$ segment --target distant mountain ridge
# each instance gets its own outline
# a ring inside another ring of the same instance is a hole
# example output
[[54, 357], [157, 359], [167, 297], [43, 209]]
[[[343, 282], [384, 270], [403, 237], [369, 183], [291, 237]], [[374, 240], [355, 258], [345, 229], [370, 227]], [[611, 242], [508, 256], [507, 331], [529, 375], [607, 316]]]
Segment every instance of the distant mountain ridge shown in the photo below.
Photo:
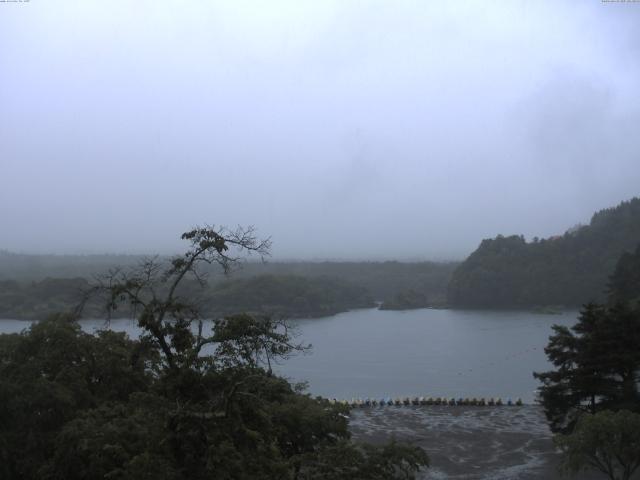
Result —
[[612, 208], [603, 209], [593, 215], [589, 225], [570, 228], [564, 235], [526, 242], [523, 236], [498, 236], [493, 239], [485, 239], [475, 251], [456, 268], [449, 283], [447, 294], [449, 304], [456, 307], [514, 308], [553, 305], [578, 306], [589, 301], [603, 301], [606, 297], [608, 278], [614, 271], [617, 261], [624, 253], [633, 252], [640, 243], [640, 198], [635, 197]]

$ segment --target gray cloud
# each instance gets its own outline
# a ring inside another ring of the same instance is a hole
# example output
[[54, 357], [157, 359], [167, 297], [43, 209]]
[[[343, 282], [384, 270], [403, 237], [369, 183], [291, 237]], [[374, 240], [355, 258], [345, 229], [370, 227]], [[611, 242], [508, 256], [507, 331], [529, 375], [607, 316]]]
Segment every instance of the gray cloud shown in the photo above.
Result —
[[251, 224], [274, 239], [274, 256], [285, 258], [460, 258], [473, 250], [481, 238], [510, 233], [544, 236], [559, 233], [578, 221], [587, 222], [592, 212], [640, 193], [640, 137], [636, 131], [640, 115], [639, 8], [632, 4], [556, 2], [349, 2], [180, 2], [51, 2], [0, 5], [0, 69], [3, 73], [0, 101], [0, 249], [45, 252], [163, 252], [179, 250], [178, 234], [195, 223]]

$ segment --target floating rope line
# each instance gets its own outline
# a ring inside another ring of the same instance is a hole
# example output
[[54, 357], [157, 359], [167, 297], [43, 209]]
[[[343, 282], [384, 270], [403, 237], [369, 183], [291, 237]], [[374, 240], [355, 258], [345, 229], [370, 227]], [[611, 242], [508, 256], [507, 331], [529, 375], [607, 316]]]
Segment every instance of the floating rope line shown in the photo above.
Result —
[[328, 401], [333, 404], [340, 404], [356, 408], [360, 407], [409, 406], [429, 405], [448, 406], [523, 406], [524, 404], [521, 398], [517, 398], [514, 402], [511, 398], [507, 398], [504, 402], [501, 398], [488, 398], [490, 399], [472, 397], [461, 398], [431, 397], [397, 397], [370, 398], [368, 397], [364, 399], [360, 398], [353, 398], [350, 400], [341, 400], [333, 398]]

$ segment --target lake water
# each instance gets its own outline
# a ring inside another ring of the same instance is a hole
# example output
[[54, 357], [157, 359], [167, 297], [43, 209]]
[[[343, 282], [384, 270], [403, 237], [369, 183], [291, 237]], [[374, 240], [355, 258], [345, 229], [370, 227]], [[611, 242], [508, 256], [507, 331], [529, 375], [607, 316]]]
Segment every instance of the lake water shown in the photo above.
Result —
[[[566, 312], [562, 315], [546, 315], [520, 311], [443, 310], [427, 309], [404, 311], [383, 311], [375, 309], [362, 309], [318, 319], [297, 320], [299, 341], [313, 344], [311, 354], [297, 356], [276, 367], [275, 371], [296, 381], [308, 381], [310, 393], [336, 398], [406, 396], [484, 397], [520, 398], [531, 403], [538, 383], [532, 376], [532, 371], [543, 371], [551, 368], [544, 353], [553, 324], [574, 325], [578, 312]], [[17, 332], [28, 326], [28, 321], [0, 320], [0, 333]], [[110, 326], [115, 330], [126, 331], [131, 335], [137, 335], [138, 329], [132, 320], [113, 320]], [[82, 321], [83, 328], [88, 332], [105, 326], [103, 320]]]
[[533, 402], [534, 391], [539, 385], [531, 372], [551, 369], [544, 353], [553, 324], [574, 325], [578, 312], [566, 312], [562, 315], [546, 315], [522, 312], [420, 309], [407, 311], [385, 311], [369, 309], [349, 312], [322, 319], [299, 321], [300, 338], [313, 344], [312, 355], [295, 357], [279, 368], [282, 373], [296, 380], [309, 380], [311, 392], [336, 398], [396, 396], [499, 397], [520, 397], [527, 402]]

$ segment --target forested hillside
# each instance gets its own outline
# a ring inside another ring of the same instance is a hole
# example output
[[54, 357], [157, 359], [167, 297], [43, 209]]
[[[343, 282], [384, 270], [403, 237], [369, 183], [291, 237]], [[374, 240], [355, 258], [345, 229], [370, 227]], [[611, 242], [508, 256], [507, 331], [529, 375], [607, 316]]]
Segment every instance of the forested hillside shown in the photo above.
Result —
[[207, 293], [203, 300], [203, 308], [209, 316], [216, 317], [236, 313], [241, 311], [259, 314], [269, 314], [288, 317], [315, 317], [329, 315], [355, 308], [373, 307], [373, 300], [365, 288], [354, 285], [337, 278], [325, 277], [310, 278], [293, 275], [261, 275], [244, 279], [230, 280], [217, 283]]
[[[228, 276], [209, 268], [203, 268], [203, 273], [207, 275], [209, 287], [202, 291], [197, 285], [186, 282], [182, 287], [184, 295], [194, 295], [196, 291], [201, 298], [204, 313], [211, 317], [244, 311], [282, 315], [292, 317], [314, 317], [328, 315], [355, 308], [373, 306], [375, 301], [383, 301], [388, 308], [415, 308], [427, 305], [443, 305], [446, 300], [446, 288], [456, 263], [419, 262], [409, 263], [388, 261], [382, 262], [246, 262]], [[49, 313], [68, 310], [74, 307], [81, 298], [81, 290], [85, 289], [94, 278], [119, 265], [125, 269], [133, 268], [143, 260], [143, 256], [79, 255], [75, 256], [37, 255], [14, 254], [0, 251], [0, 318], [17, 318], [22, 319], [45, 318]], [[84, 316], [101, 316], [104, 312], [94, 306], [88, 305]], [[420, 298], [422, 303], [408, 304], [397, 299]]]
[[[449, 262], [347, 261], [258, 261], [246, 262], [231, 274], [232, 279], [244, 279], [264, 275], [293, 275], [311, 278], [320, 277], [339, 278], [352, 284], [365, 288], [376, 300], [385, 301], [391, 300], [403, 292], [415, 291], [428, 296], [430, 301], [443, 303], [446, 297], [446, 289], [452, 273], [458, 262]], [[39, 282], [48, 278], [64, 279], [79, 278], [90, 279], [113, 268], [129, 268], [136, 265], [146, 257], [139, 255], [39, 255], [19, 254], [0, 250], [0, 280], [14, 280], [22, 283]], [[214, 269], [204, 269], [211, 284], [229, 279]]]
[[640, 243], [634, 253], [624, 253], [618, 262], [615, 270], [609, 281], [609, 302], [612, 304], [623, 302], [640, 309]]
[[451, 305], [462, 307], [525, 307], [551, 305], [577, 306], [589, 301], [604, 301], [609, 277], [613, 272], [619, 258], [626, 252], [634, 251], [640, 242], [640, 198], [634, 198], [615, 207], [602, 210], [593, 215], [589, 225], [572, 228], [563, 235], [546, 239], [538, 239], [528, 242], [521, 236], [498, 236], [494, 239], [483, 240], [480, 245], [454, 272], [448, 288], [448, 300]]
[[46, 278], [90, 278], [97, 274], [103, 273], [110, 269], [134, 266], [144, 257], [140, 255], [69, 255], [29, 254], [17, 253], [0, 249], [0, 280], [33, 281], [40, 281]]
[[[210, 319], [241, 312], [289, 317], [316, 317], [329, 315], [355, 308], [373, 307], [375, 302], [366, 289], [337, 278], [323, 277], [310, 278], [291, 275], [260, 275], [253, 277], [218, 281], [203, 289], [194, 281], [185, 281], [179, 290], [180, 294], [186, 297], [197, 297], [203, 314]], [[89, 288], [90, 283], [84, 278], [64, 279], [54, 279], [48, 278], [38, 282], [22, 283], [14, 281], [0, 281], [0, 318], [29, 319], [41, 319], [56, 311], [70, 311], [81, 302], [83, 292]], [[98, 318], [106, 315], [102, 305], [90, 303], [85, 306], [84, 316]], [[113, 315], [129, 317], [132, 312], [119, 309]]]

